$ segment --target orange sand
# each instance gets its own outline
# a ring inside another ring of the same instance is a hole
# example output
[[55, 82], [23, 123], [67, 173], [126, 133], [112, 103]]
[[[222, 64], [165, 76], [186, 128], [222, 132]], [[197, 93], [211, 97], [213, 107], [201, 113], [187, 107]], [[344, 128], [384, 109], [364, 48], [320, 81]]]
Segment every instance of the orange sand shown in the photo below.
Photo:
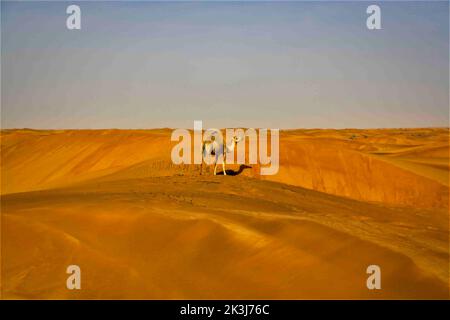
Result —
[[[259, 166], [239, 169], [237, 165], [227, 167], [234, 176], [198, 175], [199, 166], [176, 166], [170, 162], [170, 149], [176, 143], [170, 141], [170, 130], [63, 130], [59, 131], [3, 130], [1, 134], [2, 284], [3, 298], [146, 298], [155, 299], [190, 298], [268, 298], [449, 298], [449, 182], [449, 129], [323, 130], [291, 130], [282, 132], [280, 138], [280, 172], [274, 176], [259, 176]], [[382, 291], [371, 291], [366, 288], [366, 267], [371, 264], [380, 265], [382, 272]], [[78, 264], [82, 271], [82, 290], [68, 291], [65, 286], [68, 264]]]

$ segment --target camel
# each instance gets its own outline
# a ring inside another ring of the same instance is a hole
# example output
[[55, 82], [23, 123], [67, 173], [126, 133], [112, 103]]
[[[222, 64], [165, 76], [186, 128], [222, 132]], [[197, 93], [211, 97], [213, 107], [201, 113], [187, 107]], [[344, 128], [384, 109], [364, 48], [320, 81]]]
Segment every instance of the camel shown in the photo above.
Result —
[[[222, 142], [217, 141], [213, 135], [210, 140], [202, 142], [202, 153], [203, 159], [208, 156], [214, 156], [214, 175], [216, 175], [217, 168], [219, 159], [223, 160], [222, 161], [223, 175], [227, 175], [225, 167], [225, 160], [227, 152], [233, 152], [237, 143], [239, 143], [242, 139], [242, 137], [233, 136], [231, 143], [228, 145], [226, 145]], [[200, 171], [200, 176], [202, 173], [203, 161], [202, 160]]]

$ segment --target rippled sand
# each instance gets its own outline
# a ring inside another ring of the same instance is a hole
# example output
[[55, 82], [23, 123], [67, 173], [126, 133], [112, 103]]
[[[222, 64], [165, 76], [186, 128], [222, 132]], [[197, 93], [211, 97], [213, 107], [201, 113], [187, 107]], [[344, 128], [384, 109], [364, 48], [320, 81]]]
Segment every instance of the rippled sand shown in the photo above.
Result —
[[[368, 130], [294, 130], [281, 132], [280, 141], [280, 170], [277, 176], [261, 177], [257, 166], [245, 167], [229, 166], [229, 176], [199, 175], [197, 166], [175, 166], [170, 161], [170, 130], [153, 130], [39, 131], [29, 130], [2, 130], [1, 182], [2, 228], [2, 298], [141, 298], [145, 299], [200, 298], [268, 298], [449, 298], [449, 286], [448, 129]], [[382, 291], [369, 291], [366, 286], [366, 267], [372, 264], [380, 265], [382, 272]], [[66, 266], [78, 264], [82, 271], [82, 290], [66, 290]]]

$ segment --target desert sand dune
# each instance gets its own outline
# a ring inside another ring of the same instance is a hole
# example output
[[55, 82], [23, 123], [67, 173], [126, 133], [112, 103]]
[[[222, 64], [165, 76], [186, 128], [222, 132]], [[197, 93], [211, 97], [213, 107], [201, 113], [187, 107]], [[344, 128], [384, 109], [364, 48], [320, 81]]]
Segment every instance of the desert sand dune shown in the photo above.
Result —
[[[276, 176], [260, 177], [256, 165], [238, 171], [239, 165], [228, 166], [228, 170], [240, 173], [234, 176], [199, 175], [197, 166], [175, 166], [170, 161], [170, 130], [49, 131], [17, 130], [2, 131], [1, 173], [2, 177], [2, 286], [4, 298], [192, 298], [449, 298], [449, 246], [448, 187], [441, 175], [448, 174], [448, 154], [448, 129], [374, 130], [293, 130], [282, 132], [280, 140], [280, 171]], [[75, 263], [82, 268], [82, 291], [70, 291], [65, 288], [66, 266]], [[382, 269], [382, 291], [371, 291], [366, 288], [366, 267], [377, 263]], [[439, 172], [429, 175], [424, 167], [406, 168], [403, 160], [428, 167], [437, 162]]]
[[[361, 200], [372, 201], [394, 204], [404, 204], [423, 207], [448, 207], [448, 190], [447, 185], [442, 183], [440, 179], [431, 179], [428, 175], [407, 170], [396, 162], [390, 161], [348, 148], [341, 142], [333, 142], [329, 139], [311, 140], [306, 140], [293, 142], [280, 140], [280, 150], [285, 150], [280, 155], [280, 170], [278, 175], [267, 176], [267, 179], [304, 187], [311, 189]], [[444, 171], [441, 177], [446, 178]]]
[[[377, 150], [388, 148], [393, 141], [417, 148], [422, 137], [424, 148], [429, 144], [445, 143], [448, 150], [448, 129], [418, 129], [416, 133], [411, 130], [392, 131], [393, 138], [389, 137], [390, 130], [374, 130], [299, 130], [283, 132], [280, 139], [280, 172], [275, 176], [269, 176], [271, 180], [361, 200], [385, 202], [393, 204], [404, 204], [425, 207], [448, 207], [448, 185], [445, 173], [446, 169], [435, 174], [427, 174], [427, 170], [411, 170], [398, 161], [381, 159], [364, 150], [366, 145], [376, 146]], [[176, 143], [170, 141], [170, 130], [75, 130], [51, 132], [31, 131], [8, 131], [2, 133], [2, 181], [1, 190], [3, 194], [52, 188], [106, 176], [112, 177], [120, 171], [127, 171], [131, 168], [142, 167], [140, 177], [146, 176], [171, 175], [180, 173], [180, 167], [173, 165], [170, 159], [170, 149]], [[246, 170], [246, 174], [258, 175], [259, 170]], [[448, 156], [443, 158], [441, 150], [438, 159], [448, 162]], [[194, 166], [187, 171], [197, 171], [198, 167]], [[427, 161], [432, 161], [437, 157], [429, 157]]]

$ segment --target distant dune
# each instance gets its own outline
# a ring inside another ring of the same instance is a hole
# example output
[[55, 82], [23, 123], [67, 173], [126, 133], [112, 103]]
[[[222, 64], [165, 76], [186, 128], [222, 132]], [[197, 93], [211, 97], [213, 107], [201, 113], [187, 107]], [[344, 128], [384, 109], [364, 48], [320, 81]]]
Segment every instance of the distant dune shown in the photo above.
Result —
[[[447, 129], [436, 129], [406, 130], [302, 130], [282, 132], [280, 144], [280, 172], [275, 176], [263, 177], [270, 180], [361, 200], [425, 207], [448, 207], [448, 166], [449, 146]], [[103, 177], [110, 179], [134, 177], [164, 176], [178, 174], [181, 167], [173, 165], [170, 159], [170, 149], [175, 144], [170, 141], [170, 129], [155, 130], [93, 130], [45, 131], [15, 130], [2, 132], [2, 178], [1, 190], [3, 194], [45, 189], [62, 186]], [[259, 168], [245, 171], [244, 175], [258, 177]], [[197, 173], [199, 166], [182, 169]]]
[[[1, 188], [3, 259], [2, 287], [5, 298], [270, 298], [449, 298], [449, 129], [428, 129], [332, 130], [282, 130], [280, 137], [280, 170], [276, 176], [259, 176], [259, 166], [229, 165], [229, 176], [199, 175], [199, 166], [171, 164], [170, 130], [2, 130], [1, 135]], [[83, 290], [71, 292], [65, 288], [65, 268], [70, 264], [81, 265]], [[382, 291], [371, 291], [366, 288], [366, 267], [377, 263], [382, 269]]]

